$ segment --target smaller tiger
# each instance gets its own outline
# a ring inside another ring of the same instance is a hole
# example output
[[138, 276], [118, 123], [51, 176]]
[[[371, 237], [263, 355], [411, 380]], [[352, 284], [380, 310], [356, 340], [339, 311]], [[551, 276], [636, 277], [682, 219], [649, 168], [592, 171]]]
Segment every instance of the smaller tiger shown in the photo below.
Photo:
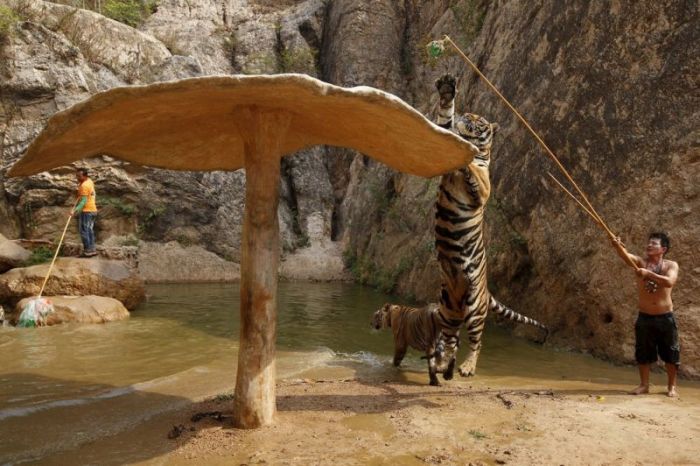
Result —
[[374, 313], [372, 319], [372, 328], [379, 329], [391, 328], [394, 338], [395, 350], [393, 364], [398, 367], [403, 359], [409, 346], [417, 350], [425, 352], [425, 357], [428, 361], [430, 384], [435, 386], [439, 385], [436, 373], [442, 373], [445, 380], [449, 380], [453, 378], [457, 347], [452, 351], [446, 348], [445, 341], [441, 333], [441, 329], [437, 321], [439, 317], [439, 306], [435, 304], [430, 304], [421, 308], [417, 308], [387, 303]]

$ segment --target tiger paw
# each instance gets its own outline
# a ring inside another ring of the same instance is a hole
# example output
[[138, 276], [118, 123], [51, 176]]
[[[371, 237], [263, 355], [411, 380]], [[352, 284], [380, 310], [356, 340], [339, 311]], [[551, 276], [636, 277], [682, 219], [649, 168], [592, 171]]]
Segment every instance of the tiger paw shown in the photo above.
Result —
[[469, 360], [466, 360], [459, 368], [459, 372], [461, 376], [466, 377], [474, 376], [476, 371], [476, 363]]
[[457, 81], [455, 77], [449, 74], [445, 74], [438, 79], [435, 83], [437, 89], [442, 101], [448, 102], [455, 98], [456, 92], [456, 87]]

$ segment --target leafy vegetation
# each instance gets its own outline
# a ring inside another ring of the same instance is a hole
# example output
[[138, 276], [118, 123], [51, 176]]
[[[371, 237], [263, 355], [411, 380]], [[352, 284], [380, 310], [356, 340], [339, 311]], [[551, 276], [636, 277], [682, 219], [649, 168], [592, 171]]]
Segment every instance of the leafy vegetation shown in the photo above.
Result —
[[107, 17], [133, 27], [137, 27], [143, 23], [157, 8], [157, 0], [53, 0], [53, 2], [72, 6], [78, 8], [91, 10], [99, 13]]
[[8, 7], [0, 4], [0, 43], [4, 43], [11, 35], [13, 30], [14, 25], [20, 20], [20, 18], [15, 11]]
[[139, 238], [132, 234], [131, 234], [122, 238], [119, 242], [120, 246], [139, 246]]
[[461, 27], [461, 40], [458, 40], [460, 46], [465, 47], [469, 45], [479, 33], [482, 29], [486, 12], [486, 2], [478, 0], [461, 0], [452, 2], [450, 6], [455, 16]]
[[279, 57], [279, 71], [282, 73], [304, 73], [312, 75], [316, 73], [316, 56], [319, 52], [308, 48], [296, 48], [282, 50]]
[[141, 237], [148, 232], [153, 225], [156, 219], [163, 215], [166, 211], [166, 207], [162, 205], [157, 205], [145, 212], [141, 217], [140, 222], [138, 226], [138, 233]]
[[345, 264], [357, 282], [376, 288], [385, 293], [389, 294], [395, 291], [399, 277], [413, 267], [415, 257], [403, 257], [395, 268], [386, 268], [378, 267], [370, 257], [365, 255], [358, 256], [352, 251], [346, 250], [343, 254]]
[[127, 203], [118, 198], [108, 197], [102, 196], [99, 200], [100, 204], [106, 207], [107, 206], [113, 207], [125, 216], [130, 217], [136, 212], [136, 208], [133, 204]]
[[147, 19], [154, 10], [156, 6], [155, 1], [129, 0], [107, 0], [101, 13], [110, 18], [136, 28]]
[[55, 252], [45, 246], [42, 246], [38, 248], [33, 250], [31, 255], [27, 261], [25, 262], [25, 266], [30, 266], [45, 263], [51, 261]]

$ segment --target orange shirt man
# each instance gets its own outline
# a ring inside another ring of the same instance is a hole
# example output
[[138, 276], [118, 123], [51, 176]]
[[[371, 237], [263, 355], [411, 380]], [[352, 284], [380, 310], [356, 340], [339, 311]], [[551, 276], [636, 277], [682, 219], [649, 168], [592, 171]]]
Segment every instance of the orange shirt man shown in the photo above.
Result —
[[87, 169], [83, 168], [76, 169], [76, 178], [79, 184], [77, 192], [76, 207], [70, 211], [70, 216], [78, 214], [79, 227], [79, 231], [83, 245], [83, 257], [89, 257], [96, 256], [94, 226], [97, 213], [95, 188], [93, 181], [89, 178]]

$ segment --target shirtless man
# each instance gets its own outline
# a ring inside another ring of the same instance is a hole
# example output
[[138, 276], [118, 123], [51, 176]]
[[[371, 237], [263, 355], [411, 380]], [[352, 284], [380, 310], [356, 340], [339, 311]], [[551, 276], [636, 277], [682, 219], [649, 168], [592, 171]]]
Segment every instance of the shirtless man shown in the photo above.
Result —
[[639, 367], [640, 385], [629, 393], [636, 395], [649, 393], [649, 377], [651, 364], [656, 362], [659, 356], [665, 363], [668, 381], [667, 392], [668, 397], [677, 397], [676, 384], [677, 369], [680, 362], [680, 350], [677, 327], [673, 312], [673, 305], [670, 293], [677, 280], [679, 269], [677, 262], [663, 259], [670, 247], [670, 242], [666, 233], [651, 233], [649, 237], [644, 258], [628, 253], [619, 238], [613, 241], [619, 255], [623, 258], [627, 257], [640, 268], [636, 271], [638, 281], [638, 303], [639, 313], [635, 326], [635, 357]]

